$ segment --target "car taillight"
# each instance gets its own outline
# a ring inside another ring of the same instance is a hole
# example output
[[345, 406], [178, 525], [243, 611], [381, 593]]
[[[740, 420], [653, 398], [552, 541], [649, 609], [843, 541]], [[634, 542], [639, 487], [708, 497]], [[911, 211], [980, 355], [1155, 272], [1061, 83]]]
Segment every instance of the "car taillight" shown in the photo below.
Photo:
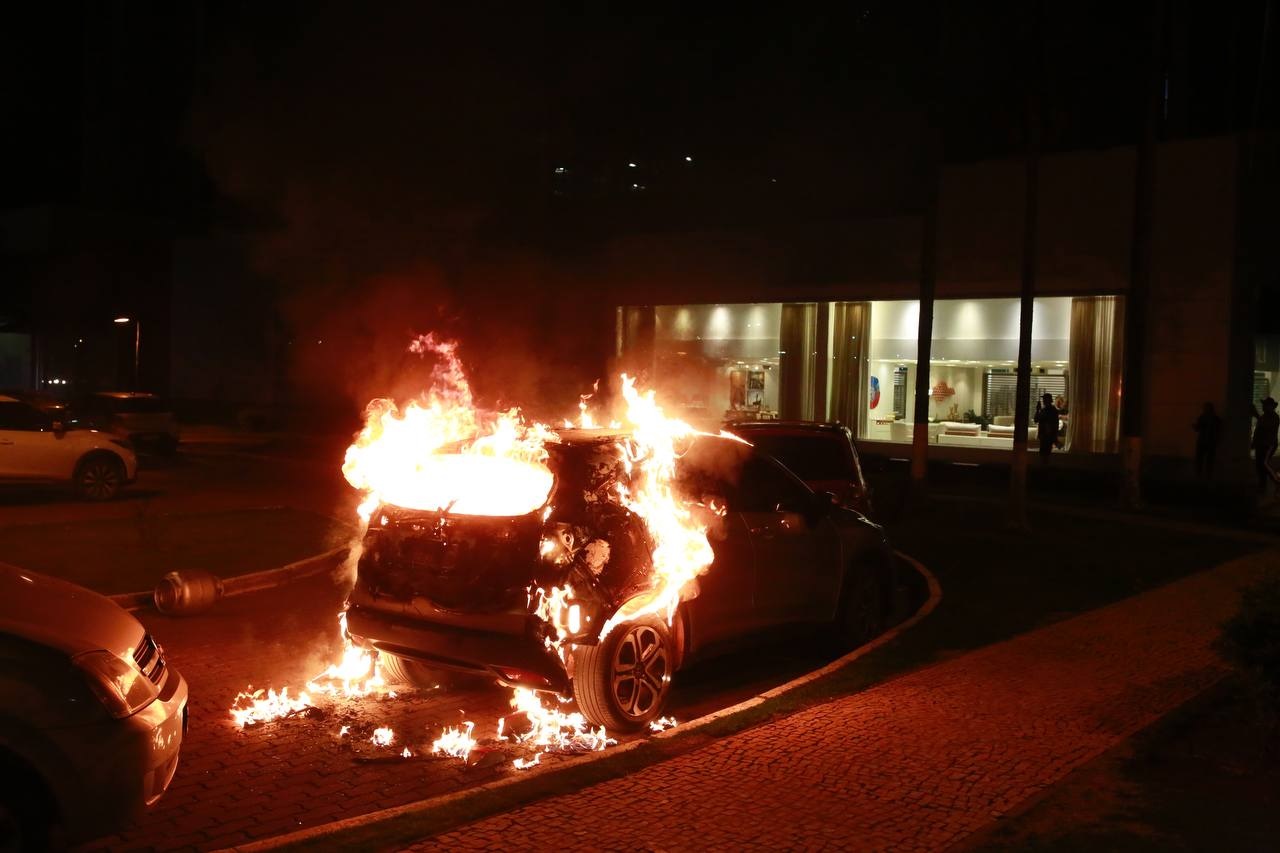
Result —
[[158, 689], [136, 666], [105, 650], [94, 650], [74, 657], [72, 661], [83, 673], [89, 688], [113, 717], [120, 718], [128, 717], [145, 707], [158, 696]]

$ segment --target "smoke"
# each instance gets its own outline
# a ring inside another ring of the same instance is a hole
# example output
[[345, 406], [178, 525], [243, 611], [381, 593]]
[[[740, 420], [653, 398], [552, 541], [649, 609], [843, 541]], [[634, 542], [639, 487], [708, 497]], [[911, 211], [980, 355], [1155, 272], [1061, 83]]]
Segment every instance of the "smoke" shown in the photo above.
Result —
[[[188, 133], [228, 211], [251, 228], [251, 269], [274, 289], [287, 384], [294, 399], [329, 401], [355, 414], [373, 396], [412, 397], [426, 385], [422, 361], [406, 354], [407, 342], [427, 331], [458, 340], [473, 385], [483, 405], [518, 403], [562, 411], [601, 372], [612, 337], [611, 309], [571, 272], [550, 264], [539, 250], [545, 139], [540, 77], [529, 65], [541, 19], [506, 9], [498, 26], [485, 16], [414, 4], [348, 8], [336, 3], [273, 9], [219, 10], [208, 90], [195, 109]], [[236, 14], [253, 14], [254, 21], [235, 21]]]

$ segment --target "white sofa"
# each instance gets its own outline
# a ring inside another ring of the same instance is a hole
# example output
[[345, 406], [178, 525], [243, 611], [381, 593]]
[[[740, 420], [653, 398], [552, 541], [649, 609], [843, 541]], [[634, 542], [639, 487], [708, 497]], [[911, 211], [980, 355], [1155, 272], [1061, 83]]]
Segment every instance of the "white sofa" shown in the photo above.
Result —
[[[1015, 430], [1014, 426], [1010, 425], [993, 424], [989, 427], [988, 432], [992, 437], [999, 437], [1008, 438], [1011, 442], [1014, 435]], [[1038, 433], [1038, 428], [1034, 425], [1029, 425], [1028, 430], [1028, 441], [1031, 442], [1036, 440]]]
[[[890, 441], [901, 443], [912, 443], [914, 434], [914, 424], [904, 420], [896, 420], [890, 424]], [[929, 443], [936, 443], [941, 429], [941, 424], [931, 423], [927, 425]]]

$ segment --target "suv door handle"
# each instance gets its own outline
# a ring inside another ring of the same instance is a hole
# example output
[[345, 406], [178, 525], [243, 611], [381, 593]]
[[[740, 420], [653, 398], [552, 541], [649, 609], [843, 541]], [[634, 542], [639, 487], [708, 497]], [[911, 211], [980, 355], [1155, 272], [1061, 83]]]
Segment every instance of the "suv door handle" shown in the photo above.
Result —
[[14, 441], [6, 439], [0, 439], [0, 445], [13, 445]]

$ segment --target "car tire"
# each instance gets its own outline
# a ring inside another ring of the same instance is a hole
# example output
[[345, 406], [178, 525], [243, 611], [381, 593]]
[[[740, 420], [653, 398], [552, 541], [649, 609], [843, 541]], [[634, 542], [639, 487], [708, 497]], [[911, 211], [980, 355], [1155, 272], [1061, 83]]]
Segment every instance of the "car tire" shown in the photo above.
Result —
[[421, 689], [434, 689], [447, 683], [447, 674], [441, 670], [433, 668], [421, 661], [396, 655], [383, 651], [379, 651], [379, 667], [382, 677], [390, 684], [399, 684]]
[[573, 689], [579, 710], [592, 722], [612, 731], [626, 732], [641, 729], [659, 717], [666, 705], [677, 656], [672, 635], [665, 621], [653, 615], [615, 626], [598, 645], [580, 645], [574, 651]]
[[46, 796], [43, 785], [25, 766], [6, 760], [6, 756], [0, 754], [0, 851], [43, 851], [52, 848], [54, 839], [55, 815]]
[[118, 495], [124, 484], [126, 475], [123, 463], [112, 454], [100, 452], [89, 455], [77, 467], [75, 478], [75, 488], [80, 497], [89, 501], [99, 502], [113, 499]]
[[884, 626], [883, 597], [879, 579], [871, 567], [852, 567], [847, 571], [837, 618], [837, 628], [842, 640], [852, 647], [859, 646], [878, 635]]

